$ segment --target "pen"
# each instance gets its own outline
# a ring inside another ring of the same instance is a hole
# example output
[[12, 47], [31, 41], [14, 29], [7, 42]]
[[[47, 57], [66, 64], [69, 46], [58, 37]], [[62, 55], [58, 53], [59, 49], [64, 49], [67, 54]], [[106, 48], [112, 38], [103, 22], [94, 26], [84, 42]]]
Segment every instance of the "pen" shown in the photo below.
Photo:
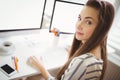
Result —
[[18, 72], [18, 58], [16, 57], [14, 57], [14, 62], [15, 68]]

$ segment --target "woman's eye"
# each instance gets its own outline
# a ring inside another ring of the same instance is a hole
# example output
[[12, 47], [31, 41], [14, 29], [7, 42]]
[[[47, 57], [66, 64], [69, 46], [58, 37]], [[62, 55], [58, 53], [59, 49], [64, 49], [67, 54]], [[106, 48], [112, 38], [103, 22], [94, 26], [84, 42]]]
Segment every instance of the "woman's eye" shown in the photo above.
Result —
[[86, 21], [87, 26], [88, 25], [91, 25], [93, 23], [90, 21]]

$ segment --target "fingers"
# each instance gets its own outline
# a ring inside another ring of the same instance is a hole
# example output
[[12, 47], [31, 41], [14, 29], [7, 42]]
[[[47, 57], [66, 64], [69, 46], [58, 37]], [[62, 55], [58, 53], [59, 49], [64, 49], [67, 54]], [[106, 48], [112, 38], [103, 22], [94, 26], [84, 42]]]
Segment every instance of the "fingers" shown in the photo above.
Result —
[[37, 61], [41, 58], [38, 58], [35, 56], [30, 56], [29, 58], [35, 61]]
[[34, 56], [30, 56], [27, 61], [27, 64], [36, 69], [38, 68], [38, 66], [39, 60]]
[[28, 62], [31, 64], [32, 64], [38, 61], [38, 60], [35, 56], [31, 56], [28, 58]]
[[35, 56], [31, 56], [29, 57], [27, 62], [29, 63], [27, 64], [34, 65], [36, 66], [37, 65], [43, 64], [42, 61], [42, 57], [38, 58]]

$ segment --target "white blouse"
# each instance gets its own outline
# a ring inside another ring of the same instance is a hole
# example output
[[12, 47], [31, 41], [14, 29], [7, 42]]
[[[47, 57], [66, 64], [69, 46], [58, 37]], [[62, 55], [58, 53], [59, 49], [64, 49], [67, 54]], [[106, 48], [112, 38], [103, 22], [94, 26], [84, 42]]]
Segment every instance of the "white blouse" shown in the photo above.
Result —
[[[66, 69], [64, 74], [62, 76], [61, 80], [100, 80], [101, 72], [102, 72], [103, 62], [100, 58], [99, 60], [91, 53], [88, 53], [84, 54], [74, 58], [71, 62], [67, 69]], [[51, 76], [47, 79], [50, 80], [57, 80], [57, 79]]]

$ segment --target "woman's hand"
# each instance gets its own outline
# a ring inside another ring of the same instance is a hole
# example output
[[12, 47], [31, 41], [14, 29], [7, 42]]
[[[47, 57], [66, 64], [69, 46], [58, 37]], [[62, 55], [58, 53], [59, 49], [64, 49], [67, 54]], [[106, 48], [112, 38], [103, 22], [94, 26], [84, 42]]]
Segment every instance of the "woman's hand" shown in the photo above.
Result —
[[43, 66], [43, 62], [41, 57], [39, 58], [35, 56], [30, 56], [28, 59], [27, 63], [31, 66], [40, 71], [39, 67], [42, 66]]
[[40, 71], [44, 78], [46, 79], [51, 75], [49, 73], [45, 68], [43, 64], [42, 58], [38, 58], [34, 56], [32, 56], [28, 58], [28, 64], [30, 65], [39, 71]]

